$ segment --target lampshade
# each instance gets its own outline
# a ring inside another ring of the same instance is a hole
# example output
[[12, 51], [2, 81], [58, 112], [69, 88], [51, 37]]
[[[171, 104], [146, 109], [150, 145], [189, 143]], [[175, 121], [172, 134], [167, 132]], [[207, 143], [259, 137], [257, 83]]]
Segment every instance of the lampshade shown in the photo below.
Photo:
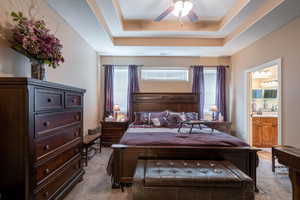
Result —
[[217, 106], [216, 105], [212, 105], [210, 108], [210, 111], [215, 112], [219, 111], [218, 110]]
[[120, 111], [120, 106], [117, 104], [116, 103], [113, 107], [113, 111]]
[[193, 7], [193, 3], [191, 1], [187, 0], [181, 0], [177, 1], [174, 5], [174, 7], [173, 14], [178, 17], [179, 16], [183, 17], [189, 14], [189, 13]]

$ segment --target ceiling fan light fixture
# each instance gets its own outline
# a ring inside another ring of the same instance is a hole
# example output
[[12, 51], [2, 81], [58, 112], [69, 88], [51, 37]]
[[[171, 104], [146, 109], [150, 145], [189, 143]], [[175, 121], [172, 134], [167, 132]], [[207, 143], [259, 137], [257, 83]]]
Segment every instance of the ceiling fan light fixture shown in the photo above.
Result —
[[189, 0], [183, 0], [185, 1], [180, 0], [175, 2], [174, 7], [173, 14], [178, 17], [182, 17], [187, 16], [192, 9], [193, 7], [193, 3]]

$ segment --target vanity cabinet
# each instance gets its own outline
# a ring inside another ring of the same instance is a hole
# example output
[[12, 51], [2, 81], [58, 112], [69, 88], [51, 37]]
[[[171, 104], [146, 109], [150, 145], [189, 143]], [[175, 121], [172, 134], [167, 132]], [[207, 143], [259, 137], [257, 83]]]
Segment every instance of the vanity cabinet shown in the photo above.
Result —
[[278, 122], [277, 117], [252, 117], [252, 138], [253, 146], [258, 147], [265, 148], [269, 148], [273, 146], [278, 144]]

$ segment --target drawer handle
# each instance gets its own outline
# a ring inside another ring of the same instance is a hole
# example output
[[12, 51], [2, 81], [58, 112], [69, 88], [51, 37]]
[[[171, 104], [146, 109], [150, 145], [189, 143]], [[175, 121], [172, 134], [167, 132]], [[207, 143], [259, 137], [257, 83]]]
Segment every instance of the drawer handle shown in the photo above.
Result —
[[47, 190], [43, 195], [44, 197], [48, 197], [49, 196], [49, 192]]
[[46, 175], [49, 174], [50, 170], [48, 168], [44, 170], [44, 172]]
[[79, 131], [75, 131], [74, 134], [75, 137], [77, 137], [79, 133], [77, 132]]
[[45, 150], [49, 150], [50, 149], [50, 145], [45, 145], [44, 148]]
[[49, 103], [50, 103], [54, 100], [52, 98], [48, 98], [47, 101]]
[[44, 122], [43, 126], [44, 125], [46, 127], [47, 127], [51, 124], [49, 123], [51, 122], [48, 121]]
[[74, 97], [71, 101], [72, 103], [76, 103], [76, 99]]

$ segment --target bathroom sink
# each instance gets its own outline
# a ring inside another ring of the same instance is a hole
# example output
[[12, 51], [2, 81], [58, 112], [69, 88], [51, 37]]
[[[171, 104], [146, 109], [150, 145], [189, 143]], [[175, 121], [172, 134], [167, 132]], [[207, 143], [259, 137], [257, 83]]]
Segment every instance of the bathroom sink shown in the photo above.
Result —
[[260, 114], [255, 113], [251, 116], [254, 117], [278, 117], [278, 113], [276, 112], [263, 112]]
[[275, 116], [279, 115], [278, 114], [277, 112], [262, 112], [262, 115]]

